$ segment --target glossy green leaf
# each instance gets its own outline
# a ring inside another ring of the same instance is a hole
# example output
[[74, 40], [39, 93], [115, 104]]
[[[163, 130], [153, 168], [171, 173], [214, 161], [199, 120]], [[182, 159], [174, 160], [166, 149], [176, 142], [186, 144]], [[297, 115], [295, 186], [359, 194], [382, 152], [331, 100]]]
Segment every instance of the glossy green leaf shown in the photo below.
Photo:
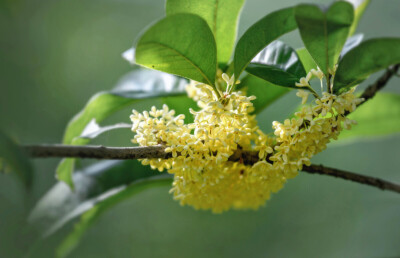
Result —
[[306, 72], [308, 72], [312, 69], [317, 69], [317, 65], [312, 57], [306, 48], [299, 48], [301, 49], [297, 49], [296, 52]]
[[[312, 69], [317, 69], [317, 65], [311, 56], [306, 48], [298, 48], [300, 49], [296, 49], [297, 54], [304, 67], [306, 72], [308, 72]], [[343, 47], [341, 54], [340, 53], [341, 58], [349, 51], [360, 44], [363, 38], [363, 34], [357, 34], [347, 39], [346, 43]]]
[[[126, 75], [118, 82], [116, 87], [110, 91], [105, 92], [101, 92], [92, 97], [80, 113], [77, 114], [69, 123], [65, 132], [63, 144], [81, 145], [89, 143], [91, 139], [80, 138], [88, 124], [94, 119], [99, 122], [121, 109], [127, 106], [146, 98], [152, 98], [157, 97], [179, 95], [186, 94], [185, 87], [187, 83], [186, 79], [179, 78], [175, 76], [157, 71], [138, 69]], [[74, 167], [75, 159], [71, 158], [67, 158], [62, 160], [56, 171], [58, 179], [65, 182], [71, 187], [73, 187], [72, 174]]]
[[349, 32], [349, 34], [350, 36], [354, 34], [356, 30], [360, 20], [366, 9], [371, 1], [369, 0], [345, 0], [348, 2], [352, 4], [354, 8], [354, 20]]
[[166, 104], [171, 109], [175, 110], [176, 114], [181, 114], [185, 115], [185, 123], [191, 123], [195, 120], [194, 119], [193, 115], [190, 113], [189, 109], [191, 108], [194, 110], [198, 111], [199, 109], [196, 102], [192, 99], [187, 96], [172, 96], [168, 97], [162, 98], [162, 102]]
[[139, 179], [161, 174], [157, 171], [151, 170], [149, 166], [142, 166], [140, 162], [136, 160], [114, 161], [101, 161], [94, 164], [74, 173], [73, 180], [76, 189], [73, 191], [67, 186], [61, 182], [56, 183], [38, 202], [32, 211], [29, 217], [29, 223], [40, 229], [44, 236], [49, 236], [55, 232], [72, 219], [82, 214], [88, 203], [92, 203], [97, 197], [111, 189], [127, 185]]
[[275, 41], [262, 50], [251, 62], [247, 67], [246, 71], [251, 74], [267, 81], [273, 84], [286, 87], [295, 88], [295, 83], [299, 81], [301, 77], [305, 77], [306, 73], [302, 64], [295, 50], [286, 44], [280, 41]]
[[395, 64], [400, 63], [400, 38], [379, 38], [365, 41], [347, 53], [340, 62], [335, 76], [333, 91], [336, 93], [341, 93], [358, 84], [365, 80], [369, 75]]
[[79, 137], [89, 122], [93, 119], [99, 122], [115, 112], [130, 104], [131, 104], [138, 100], [136, 99], [129, 98], [116, 95], [110, 92], [100, 92], [93, 96], [88, 102], [81, 112], [76, 115], [69, 123], [65, 132], [64, 137], [63, 144], [73, 144], [75, 137]]
[[[101, 134], [111, 130], [119, 129], [124, 128], [130, 128], [131, 126], [130, 124], [126, 124], [122, 123], [117, 124], [103, 127], [101, 127], [97, 124], [96, 119], [92, 119], [86, 126], [83, 130], [80, 136], [74, 138], [70, 144], [73, 145], [84, 145], [89, 143], [93, 139], [97, 137]], [[63, 158], [59, 164], [56, 170], [57, 179], [66, 183], [73, 189], [74, 185], [71, 176], [74, 170], [75, 166], [76, 158]]]
[[10, 138], [4, 133], [0, 129], [0, 172], [9, 172], [14, 173], [20, 180], [26, 188], [30, 188], [32, 183], [33, 174], [33, 170], [30, 162], [27, 156], [21, 148]]
[[306, 48], [317, 64], [327, 77], [328, 75], [328, 69], [334, 70], [333, 69], [339, 58], [342, 48], [345, 43], [354, 18], [354, 11], [352, 5], [346, 2], [340, 1], [332, 4], [329, 9], [325, 12], [316, 5], [306, 4], [300, 4], [295, 9], [295, 17], [300, 33], [302, 39]]
[[65, 257], [76, 247], [84, 234], [93, 223], [106, 211], [125, 200], [148, 189], [155, 187], [161, 187], [171, 185], [171, 178], [169, 174], [168, 176], [160, 176], [141, 180], [128, 186], [110, 190], [97, 198], [91, 203], [86, 205], [86, 209], [84, 208], [85, 213], [82, 215], [80, 220], [74, 227], [73, 231], [66, 237], [58, 248], [56, 256], [59, 257]]
[[237, 33], [237, 26], [239, 18], [239, 14], [243, 6], [244, 0], [204, 0], [200, 1], [196, 0], [167, 0], [166, 5], [166, 11], [167, 15], [170, 15], [178, 13], [190, 13], [198, 15], [206, 21], [214, 35], [216, 41], [217, 51], [217, 59], [220, 64], [224, 64], [228, 63], [231, 57]]
[[235, 49], [233, 65], [234, 65], [234, 74], [237, 79], [240, 75], [253, 58], [266, 46], [279, 37], [297, 28], [297, 26], [294, 17], [294, 8], [286, 8], [269, 14], [250, 27], [239, 40]]
[[137, 64], [153, 69], [181, 76], [211, 85], [214, 85], [215, 81], [217, 65], [217, 55], [215, 39], [209, 27], [205, 21], [197, 15], [189, 14], [176, 14], [167, 17], [159, 21], [144, 32], [144, 34], [140, 37], [136, 46], [135, 60]]
[[[300, 60], [304, 67], [306, 72], [310, 71], [312, 69], [317, 69], [317, 65], [310, 54], [306, 48], [300, 48], [295, 50]], [[363, 34], [357, 34], [347, 39], [346, 43], [343, 47], [341, 54], [340, 53], [341, 58], [348, 52], [352, 49], [357, 46], [361, 43], [363, 38]]]
[[121, 54], [122, 58], [129, 62], [132, 65], [136, 64], [135, 63], [135, 49], [136, 48], [132, 47], [128, 49]]
[[364, 36], [362, 35], [364, 34], [357, 34], [348, 38], [340, 54], [341, 59], [351, 50], [359, 45], [362, 41]]
[[185, 87], [188, 81], [165, 73], [143, 69], [138, 69], [124, 76], [111, 91], [107, 91], [98, 93], [91, 98], [81, 112], [78, 113], [69, 123], [65, 132], [63, 142], [65, 144], [72, 144], [73, 139], [80, 136], [87, 125], [93, 118], [98, 122], [100, 122], [111, 114], [125, 106], [146, 98], [150, 98], [173, 95], [180, 95], [185, 94]]
[[[63, 158], [58, 165], [56, 169], [56, 178], [60, 181], [64, 182], [65, 183], [72, 189], [74, 189], [74, 185], [72, 177], [73, 172], [75, 168], [75, 165], [76, 159], [72, 158]], [[81, 143], [82, 146], [86, 143]]]
[[290, 89], [283, 87], [277, 86], [269, 82], [252, 75], [248, 73], [242, 80], [240, 85], [241, 85], [240, 89], [245, 91], [247, 96], [252, 96], [252, 95], [256, 96], [256, 99], [252, 101], [254, 108], [255, 108], [254, 113], [258, 113], [278, 99], [290, 91]]
[[345, 130], [341, 132], [339, 139], [351, 140], [363, 138], [365, 139], [375, 137], [399, 133], [400, 131], [400, 95], [388, 93], [378, 93], [376, 96], [356, 109], [353, 113], [349, 115], [349, 118], [357, 121], [357, 125], [352, 126], [351, 130]]
[[97, 123], [95, 119], [94, 119], [89, 122], [89, 123], [85, 128], [80, 136], [80, 138], [89, 139], [94, 139], [106, 132], [107, 132], [118, 129], [125, 129], [130, 128], [133, 126], [131, 124], [123, 123], [119, 123], [102, 127]]
[[296, 88], [295, 83], [298, 82], [301, 77], [299, 79], [297, 76], [293, 75], [273, 66], [269, 66], [256, 63], [252, 64], [250, 64], [246, 69], [246, 71], [255, 76], [279, 86], [287, 87], [292, 88]]

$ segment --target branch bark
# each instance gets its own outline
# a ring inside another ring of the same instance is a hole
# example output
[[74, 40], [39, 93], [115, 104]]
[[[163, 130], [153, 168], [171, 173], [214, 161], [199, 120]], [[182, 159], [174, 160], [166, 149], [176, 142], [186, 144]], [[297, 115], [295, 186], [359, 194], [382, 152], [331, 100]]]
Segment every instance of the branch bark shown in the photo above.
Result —
[[312, 165], [303, 167], [303, 171], [312, 174], [316, 174], [327, 175], [348, 180], [375, 187], [379, 188], [382, 190], [386, 190], [395, 192], [400, 193], [400, 185], [381, 179], [373, 177], [358, 174], [351, 172], [323, 166], [321, 165], [316, 165], [312, 164]]
[[[377, 92], [383, 88], [394, 75], [396, 75], [400, 68], [400, 64], [397, 64], [393, 66], [388, 68], [385, 73], [381, 76], [372, 84], [367, 87], [364, 91], [360, 97], [364, 99], [357, 107], [358, 107], [369, 100], [370, 99], [374, 97]], [[346, 116], [350, 114], [350, 112], [346, 112], [345, 115]]]
[[366, 88], [366, 89], [361, 96], [361, 98], [364, 98], [364, 101], [359, 104], [360, 105], [364, 103], [373, 97], [374, 97], [377, 92], [382, 89], [393, 76], [394, 75], [396, 75], [400, 68], [400, 64], [397, 64], [393, 66], [388, 68], [386, 72], [380, 77], [379, 77], [377, 81]]
[[171, 157], [171, 154], [165, 152], [165, 146], [157, 145], [158, 146], [135, 147], [111, 147], [87, 145], [82, 146], [55, 144], [54, 145], [48, 144], [43, 144], [39, 145], [30, 145], [24, 146], [25, 151], [32, 157], [39, 158], [61, 157], [80, 158], [107, 159], [119, 160], [153, 158], [160, 158], [165, 159]]
[[[144, 147], [120, 147], [88, 146], [53, 145], [30, 145], [23, 147], [28, 154], [32, 157], [39, 158], [60, 157], [83, 158], [106, 159], [117, 159], [121, 160], [128, 159], [160, 158], [165, 159], [171, 157], [171, 153], [165, 153], [165, 146], [161, 145]], [[400, 185], [376, 178], [357, 174], [350, 172], [322, 166], [320, 165], [303, 166], [303, 172], [332, 176], [371, 186], [385, 190], [393, 191], [400, 193]], [[258, 153], [255, 151], [247, 151], [237, 150], [229, 159], [229, 161], [240, 161], [249, 165], [256, 163], [258, 160]]]

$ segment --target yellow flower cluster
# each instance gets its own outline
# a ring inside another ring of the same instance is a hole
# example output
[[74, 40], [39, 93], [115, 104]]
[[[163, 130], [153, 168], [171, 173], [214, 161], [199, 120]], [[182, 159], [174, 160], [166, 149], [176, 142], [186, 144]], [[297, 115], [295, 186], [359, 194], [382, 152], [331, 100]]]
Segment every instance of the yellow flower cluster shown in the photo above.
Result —
[[[166, 152], [173, 153], [170, 159], [143, 159], [142, 163], [160, 171], [166, 170], [174, 176], [171, 192], [182, 205], [190, 205], [198, 209], [210, 209], [214, 212], [221, 212], [231, 208], [240, 209], [257, 209], [269, 199], [271, 193], [280, 190], [287, 179], [296, 176], [303, 164], [308, 165], [312, 156], [324, 149], [331, 138], [336, 138], [343, 127], [347, 128], [354, 122], [344, 116], [346, 111], [351, 112], [360, 101], [351, 91], [338, 96], [325, 92], [312, 106], [304, 105], [300, 111], [295, 114], [295, 118], [285, 120], [283, 124], [275, 121], [273, 125], [275, 137], [269, 137], [258, 128], [255, 116], [251, 114], [253, 107], [251, 102], [255, 97], [246, 97], [242, 92], [231, 92], [234, 84], [240, 83], [222, 73], [220, 80], [227, 82], [226, 92], [221, 92], [221, 97], [217, 96], [215, 90], [208, 85], [192, 82], [187, 87], [188, 96], [197, 101], [200, 111], [189, 110], [194, 117], [194, 123], [184, 124], [184, 115], [177, 115], [165, 105], [160, 111], [153, 106], [149, 112], [140, 113], [134, 110], [131, 119], [133, 123], [132, 131], [137, 132], [132, 141], [142, 146], [148, 146], [161, 144], [166, 146]], [[230, 161], [230, 157], [236, 153], [240, 154], [246, 152], [257, 151], [259, 160], [252, 164], [241, 158], [237, 161]], [[304, 104], [308, 96], [308, 92], [300, 90], [297, 95], [302, 98]], [[311, 76], [301, 83], [307, 83]]]

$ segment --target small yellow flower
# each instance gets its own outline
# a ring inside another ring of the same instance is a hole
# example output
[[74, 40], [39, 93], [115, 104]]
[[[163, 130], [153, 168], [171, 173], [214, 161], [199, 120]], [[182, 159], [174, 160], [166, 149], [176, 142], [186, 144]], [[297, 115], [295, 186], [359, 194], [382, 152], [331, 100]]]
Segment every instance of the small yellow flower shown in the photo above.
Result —
[[306, 77], [303, 77], [301, 78], [299, 83], [295, 83], [295, 86], [300, 87], [311, 87], [309, 83], [309, 82], [312, 77], [313, 73], [311, 72], [309, 72]]
[[305, 104], [307, 101], [309, 94], [309, 92], [304, 90], [299, 90], [298, 92], [297, 90], [296, 96], [300, 97], [301, 99], [302, 97], [302, 104]]
[[319, 66], [317, 70], [313, 69], [311, 69], [311, 71], [312, 75], [313, 75], [320, 79], [321, 80], [323, 79], [324, 75], [324, 74], [319, 68]]

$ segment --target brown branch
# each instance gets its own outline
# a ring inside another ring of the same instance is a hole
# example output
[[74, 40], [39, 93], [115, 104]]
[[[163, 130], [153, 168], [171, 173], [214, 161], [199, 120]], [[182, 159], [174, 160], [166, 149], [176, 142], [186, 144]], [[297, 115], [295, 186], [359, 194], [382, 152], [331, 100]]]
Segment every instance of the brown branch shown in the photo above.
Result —
[[[139, 147], [111, 147], [87, 145], [82, 146], [55, 144], [43, 144], [39, 145], [27, 145], [22, 147], [29, 156], [36, 158], [50, 158], [54, 157], [65, 158], [82, 158], [103, 159], [120, 160], [133, 159], [156, 158], [168, 159], [172, 157], [172, 153], [166, 153], [165, 150], [166, 146], [162, 145]], [[258, 161], [258, 152], [254, 151], [249, 151], [245, 152], [239, 149], [229, 158], [229, 161], [233, 161], [233, 162], [242, 160], [246, 164], [252, 165]]]
[[373, 97], [374, 97], [377, 92], [382, 89], [393, 76], [396, 75], [400, 67], [400, 63], [393, 66], [388, 68], [386, 72], [380, 77], [378, 79], [376, 82], [368, 86], [360, 97], [360, 98], [364, 98], [364, 101], [359, 104], [358, 106], [364, 103]]
[[[397, 64], [393, 66], [388, 68], [385, 73], [381, 76], [372, 84], [367, 87], [364, 91], [360, 97], [364, 99], [362, 102], [357, 105], [357, 107], [358, 107], [369, 100], [370, 99], [374, 97], [377, 92], [383, 88], [394, 75], [396, 75], [399, 70], [400, 66], [400, 64]], [[344, 115], [346, 116], [350, 114], [350, 112], [346, 112]]]
[[83, 146], [79, 146], [56, 144], [53, 145], [49, 144], [44, 144], [40, 145], [28, 145], [23, 147], [30, 157], [42, 158], [59, 157], [82, 158], [105, 159], [115, 159], [119, 160], [153, 158], [161, 158], [165, 159], [171, 157], [170, 153], [165, 153], [165, 146], [157, 145], [159, 146], [137, 147], [110, 147], [87, 145]]
[[396, 192], [400, 194], [400, 185], [387, 181], [377, 178], [358, 174], [351, 172], [346, 171], [333, 168], [325, 167], [321, 165], [316, 165], [312, 164], [312, 165], [303, 167], [303, 171], [308, 173], [315, 174], [327, 175], [344, 179], [359, 183], [368, 185], [379, 188], [382, 190], [387, 190]]
[[[50, 145], [31, 145], [29, 146], [24, 146], [25, 151], [32, 157], [38, 157], [42, 158], [55, 157], [87, 158], [102, 159], [117, 159], [121, 160], [128, 159], [161, 158], [165, 159], [171, 157], [171, 153], [165, 153], [165, 146], [161, 145], [144, 147], [115, 147], [93, 146]], [[327, 175], [345, 179], [379, 188], [383, 190], [388, 190], [400, 193], [400, 185], [395, 184], [384, 180], [367, 176], [357, 174], [332, 168], [325, 167], [317, 165], [313, 165], [309, 166], [304, 166], [303, 171], [309, 173]], [[258, 160], [258, 152], [254, 151], [245, 151], [238, 149], [229, 159], [229, 161], [239, 161], [249, 165], [255, 164]]]

